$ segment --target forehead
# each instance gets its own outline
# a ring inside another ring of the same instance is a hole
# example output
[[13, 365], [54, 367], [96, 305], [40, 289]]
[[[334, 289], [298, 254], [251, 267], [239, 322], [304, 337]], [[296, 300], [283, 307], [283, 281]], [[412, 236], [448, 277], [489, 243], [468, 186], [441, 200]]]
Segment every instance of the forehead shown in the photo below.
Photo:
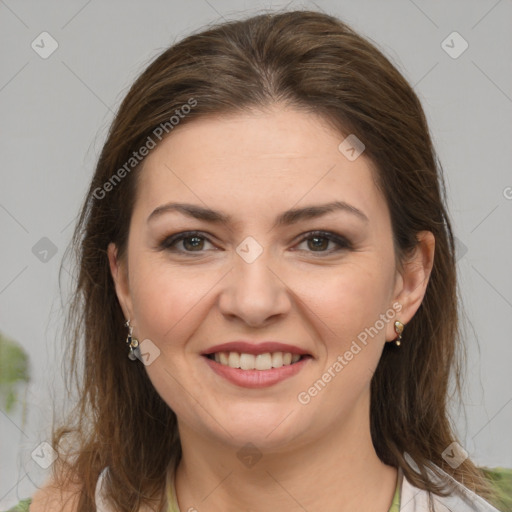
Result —
[[227, 211], [229, 205], [249, 215], [253, 210], [261, 216], [261, 208], [279, 204], [284, 207], [333, 200], [343, 200], [363, 209], [370, 215], [377, 215], [387, 207], [373, 181], [374, 172], [370, 160], [363, 155], [351, 162], [338, 148], [345, 137], [319, 116], [283, 107], [276, 107], [269, 111], [202, 117], [178, 127], [147, 156], [141, 172], [136, 208], [142, 209], [149, 215], [151, 210], [166, 202], [185, 199], [190, 202], [204, 203], [211, 207]]

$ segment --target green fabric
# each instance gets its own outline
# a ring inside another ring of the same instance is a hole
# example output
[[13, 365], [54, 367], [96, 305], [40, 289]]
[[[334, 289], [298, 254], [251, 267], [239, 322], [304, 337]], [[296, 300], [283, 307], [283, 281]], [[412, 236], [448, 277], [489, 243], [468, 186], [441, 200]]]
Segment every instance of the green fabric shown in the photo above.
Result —
[[28, 512], [29, 510], [29, 506], [32, 500], [33, 499], [29, 498], [19, 502], [18, 504], [8, 510], [7, 512]]
[[512, 469], [500, 468], [495, 468], [491, 469], [487, 468], [481, 468], [489, 482], [490, 482], [496, 494], [495, 499], [491, 499], [492, 505], [502, 512], [512, 512]]
[[399, 512], [400, 506], [400, 486], [398, 482], [396, 488], [395, 492], [391, 506], [388, 512]]
[[[485, 475], [491, 484], [496, 494], [495, 498], [490, 501], [500, 512], [512, 512], [512, 469], [498, 468], [482, 468]], [[11, 508], [5, 512], [29, 512], [29, 507], [32, 500], [29, 498], [19, 502], [18, 504]], [[397, 486], [389, 512], [399, 512], [399, 500], [400, 502], [399, 486]], [[170, 507], [169, 512], [179, 512], [174, 496], [170, 493], [169, 497]]]

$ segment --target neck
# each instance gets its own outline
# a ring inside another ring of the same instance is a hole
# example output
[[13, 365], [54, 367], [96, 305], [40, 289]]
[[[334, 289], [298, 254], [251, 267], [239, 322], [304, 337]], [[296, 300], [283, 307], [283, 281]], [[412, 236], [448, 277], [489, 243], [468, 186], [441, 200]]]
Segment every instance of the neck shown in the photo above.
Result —
[[189, 429], [180, 428], [183, 455], [176, 473], [175, 486], [181, 512], [187, 511], [204, 510], [211, 512], [229, 512], [243, 510], [286, 510], [290, 512], [300, 512], [317, 510], [343, 512], [354, 511], [387, 512], [391, 504], [397, 482], [397, 470], [382, 463], [375, 452], [367, 422], [356, 421], [309, 441], [285, 449], [260, 451], [261, 458], [246, 458], [244, 464], [236, 455], [251, 455], [248, 449], [240, 451], [240, 447], [215, 442]]

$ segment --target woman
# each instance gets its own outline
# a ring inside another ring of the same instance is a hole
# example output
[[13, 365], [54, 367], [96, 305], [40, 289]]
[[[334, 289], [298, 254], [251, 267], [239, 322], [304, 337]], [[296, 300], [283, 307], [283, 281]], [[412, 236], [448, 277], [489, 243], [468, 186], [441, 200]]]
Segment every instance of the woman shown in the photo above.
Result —
[[184, 39], [161, 54], [135, 82], [119, 109], [100, 157], [74, 236], [80, 271], [69, 321], [74, 369], [83, 371], [80, 402], [67, 424], [55, 430], [53, 444], [60, 456], [53, 468], [53, 481], [35, 495], [30, 510], [65, 510], [298, 511], [497, 510], [481, 497], [495, 499], [482, 471], [476, 468], [456, 439], [446, 409], [449, 377], [457, 378], [458, 319], [453, 235], [444, 200], [443, 179], [418, 97], [393, 65], [371, 44], [333, 16], [303, 11], [259, 16], [214, 27]]

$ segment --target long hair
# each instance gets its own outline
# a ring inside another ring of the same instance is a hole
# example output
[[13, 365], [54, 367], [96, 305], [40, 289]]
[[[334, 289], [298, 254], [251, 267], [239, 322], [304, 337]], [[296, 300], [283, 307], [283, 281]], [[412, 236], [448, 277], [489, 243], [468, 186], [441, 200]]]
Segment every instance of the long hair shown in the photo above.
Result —
[[[383, 462], [401, 469], [412, 484], [436, 494], [448, 492], [429, 477], [426, 468], [435, 469], [433, 463], [473, 490], [485, 495], [486, 487], [481, 471], [468, 459], [455, 469], [443, 461], [442, 452], [456, 439], [447, 409], [452, 380], [457, 392], [460, 375], [457, 355], [460, 341], [454, 238], [447, 210], [442, 169], [434, 150], [426, 120], [418, 96], [392, 63], [371, 43], [337, 18], [315, 11], [275, 12], [215, 25], [189, 36], [165, 50], [139, 76], [124, 99], [111, 126], [77, 222], [71, 245], [77, 267], [76, 285], [66, 321], [71, 369], [68, 376], [77, 386], [78, 402], [64, 422], [54, 427], [52, 441], [63, 462], [54, 465], [55, 479], [80, 482], [79, 512], [94, 511], [94, 491], [100, 471], [108, 465], [107, 495], [118, 511], [133, 511], [143, 504], [161, 508], [165, 503], [166, 471], [179, 463], [181, 452], [176, 416], [155, 390], [142, 364], [133, 365], [127, 357], [125, 320], [116, 295], [107, 255], [108, 243], [115, 242], [120, 259], [126, 254], [127, 240], [141, 164], [132, 154], [152, 142], [157, 144], [171, 133], [178, 115], [180, 126], [208, 114], [234, 113], [279, 103], [320, 115], [342, 134], [355, 134], [365, 145], [365, 154], [376, 167], [376, 183], [386, 199], [390, 211], [395, 252], [399, 267], [416, 247], [418, 231], [431, 230], [436, 240], [433, 268], [422, 304], [404, 331], [404, 341], [399, 351], [387, 343], [371, 383], [370, 430], [377, 454]], [[411, 460], [419, 467], [418, 472], [411, 468]]]

